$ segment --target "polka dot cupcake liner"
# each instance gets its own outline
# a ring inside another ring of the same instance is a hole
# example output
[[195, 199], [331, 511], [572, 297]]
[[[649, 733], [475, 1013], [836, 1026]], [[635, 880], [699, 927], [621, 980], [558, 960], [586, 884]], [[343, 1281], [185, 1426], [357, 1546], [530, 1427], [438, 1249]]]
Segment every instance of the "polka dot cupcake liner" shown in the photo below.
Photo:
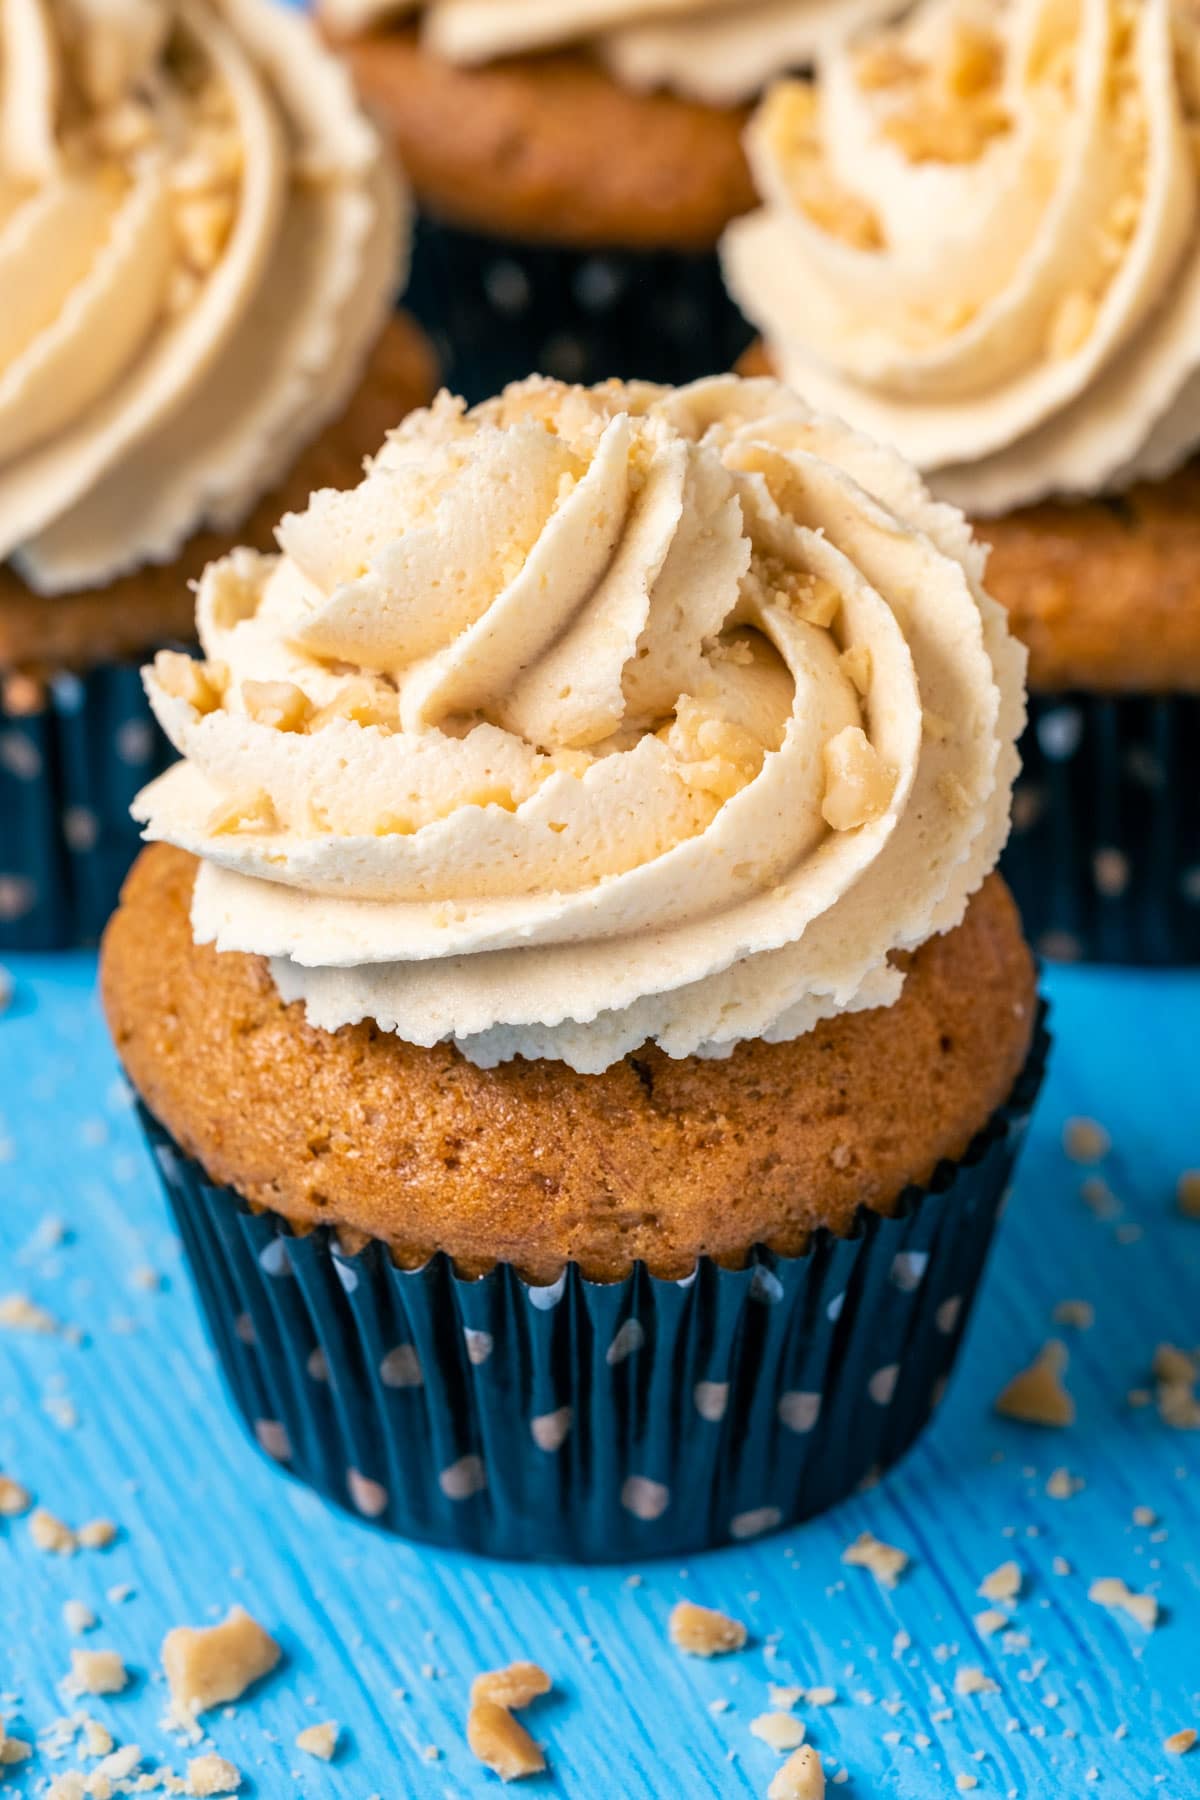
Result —
[[753, 334], [725, 291], [715, 253], [604, 250], [579, 251], [553, 246], [529, 246], [459, 230], [423, 215], [418, 219], [406, 305], [429, 333], [439, 354], [445, 385], [474, 403], [499, 392], [505, 384], [536, 372], [575, 382], [592, 383], [618, 375], [676, 384], [734, 366]]
[[617, 1284], [588, 1282], [573, 1265], [553, 1285], [531, 1286], [504, 1264], [479, 1279], [460, 1278], [444, 1254], [415, 1270], [398, 1269], [378, 1242], [347, 1254], [327, 1228], [298, 1237], [274, 1214], [252, 1211], [228, 1188], [217, 1188], [147, 1113], [142, 1114], [233, 1402], [257, 1445], [278, 1464], [340, 1506], [395, 1533], [444, 1546], [524, 1559], [607, 1561], [680, 1554], [764, 1534], [825, 1509], [896, 1462], [927, 1423], [953, 1366], [1042, 1075], [1049, 1040], [1040, 1019], [1035, 1044], [1012, 1094], [956, 1164], [940, 1164], [928, 1188], [907, 1190], [894, 1219], [863, 1212], [853, 1237], [817, 1233], [807, 1254], [789, 1259], [760, 1249], [736, 1272], [703, 1258], [687, 1280], [656, 1279], [641, 1265]]
[[1021, 745], [1024, 768], [1014, 796], [1012, 834], [1001, 866], [1020, 905], [1027, 934], [1039, 953], [1050, 958], [1148, 965], [1200, 964], [1200, 696], [1040, 695], [1030, 696], [1030, 723]]
[[82, 675], [63, 673], [41, 682], [22, 676], [0, 679], [0, 951], [59, 949], [96, 942], [116, 902], [120, 886], [140, 846], [139, 830], [128, 814], [137, 790], [166, 766], [173, 754], [155, 722], [144, 693], [137, 664], [104, 665]]

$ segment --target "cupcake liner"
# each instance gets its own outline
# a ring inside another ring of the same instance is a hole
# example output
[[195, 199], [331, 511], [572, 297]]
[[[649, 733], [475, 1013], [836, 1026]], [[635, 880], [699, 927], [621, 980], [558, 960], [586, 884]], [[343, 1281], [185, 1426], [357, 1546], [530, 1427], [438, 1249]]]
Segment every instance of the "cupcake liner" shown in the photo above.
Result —
[[140, 832], [128, 814], [133, 797], [174, 755], [150, 712], [136, 664], [104, 665], [82, 675], [63, 673], [41, 683], [20, 677], [0, 684], [0, 951], [58, 949], [96, 942], [117, 900], [121, 884], [140, 847]]
[[957, 1163], [941, 1163], [928, 1187], [907, 1189], [894, 1219], [863, 1211], [851, 1238], [817, 1232], [807, 1254], [785, 1258], [757, 1248], [741, 1271], [703, 1259], [685, 1281], [655, 1278], [641, 1265], [619, 1283], [589, 1282], [573, 1265], [551, 1286], [531, 1286], [506, 1264], [477, 1279], [460, 1278], [444, 1253], [413, 1270], [397, 1268], [378, 1241], [349, 1254], [326, 1227], [296, 1236], [279, 1216], [251, 1209], [229, 1188], [216, 1187], [145, 1109], [141, 1113], [186, 1250], [197, 1292], [236, 1407], [259, 1446], [280, 1465], [339, 1505], [403, 1536], [506, 1557], [603, 1561], [687, 1552], [768, 1532], [824, 1509], [902, 1456], [931, 1415], [953, 1364], [1044, 1067], [1048, 1039], [1040, 1017], [1034, 1045], [1013, 1092]]
[[1036, 949], [1046, 957], [1150, 965], [1200, 963], [1200, 696], [1100, 696], [1072, 693], [1030, 696], [1030, 723], [1022, 743], [1023, 771], [1014, 796], [1012, 833], [1001, 866], [1021, 909], [1026, 931]]
[[474, 403], [498, 393], [505, 384], [536, 372], [586, 384], [617, 376], [677, 384], [732, 367], [751, 340], [752, 332], [726, 292], [715, 252], [580, 250], [555, 246], [532, 246], [460, 230], [424, 215], [417, 220], [411, 277], [404, 301], [436, 343], [445, 385]]

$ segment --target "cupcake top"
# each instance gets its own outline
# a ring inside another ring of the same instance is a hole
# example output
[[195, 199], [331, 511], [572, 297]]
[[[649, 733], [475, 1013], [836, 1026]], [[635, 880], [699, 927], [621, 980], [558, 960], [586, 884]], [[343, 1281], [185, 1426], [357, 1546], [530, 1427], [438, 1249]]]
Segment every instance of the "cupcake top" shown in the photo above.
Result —
[[1024, 654], [981, 585], [982, 557], [960, 515], [936, 503], [898, 458], [815, 413], [777, 382], [727, 376], [677, 390], [613, 383], [583, 390], [536, 378], [471, 411], [445, 394], [394, 432], [356, 490], [321, 492], [279, 526], [280, 557], [239, 552], [207, 569], [196, 609], [206, 663], [164, 652], [145, 676], [154, 712], [185, 759], [143, 792], [134, 808], [148, 833], [201, 856], [192, 917], [198, 940], [273, 957], [277, 985], [325, 1029], [366, 1017], [418, 1045], [451, 1039], [484, 1066], [515, 1055], [556, 1057], [590, 1073], [652, 1038], [671, 1055], [726, 1053], [740, 1038], [792, 1039], [835, 1012], [892, 1003], [903, 981], [890, 956], [954, 925], [1003, 846], [1023, 710]]
[[401, 271], [402, 207], [396, 181], [341, 69], [302, 20], [267, 0], [0, 0], [5, 68], [0, 98], [0, 557], [12, 556], [29, 585], [47, 593], [101, 583], [140, 563], [169, 560], [201, 525], [234, 528], [348, 398], [390, 307]]
[[1200, 17], [1188, 0], [992, 0], [925, 0], [902, 25], [850, 41], [824, 59], [815, 86], [783, 82], [767, 96], [749, 131], [749, 153], [764, 207], [731, 227], [723, 245], [727, 279], [738, 302], [764, 332], [778, 371], [824, 405], [892, 444], [929, 475], [935, 492], [980, 514], [1001, 512], [1044, 496], [1098, 493], [1169, 472], [1200, 444]]
[[[452, 61], [471, 64], [509, 55], [584, 42], [592, 46], [621, 82], [636, 88], [666, 87], [716, 106], [748, 100], [774, 75], [810, 62], [820, 47], [864, 22], [896, 11], [896, 0], [424, 0], [424, 38], [430, 50]], [[421, 0], [323, 0], [322, 11], [339, 30], [353, 31], [416, 9]]]

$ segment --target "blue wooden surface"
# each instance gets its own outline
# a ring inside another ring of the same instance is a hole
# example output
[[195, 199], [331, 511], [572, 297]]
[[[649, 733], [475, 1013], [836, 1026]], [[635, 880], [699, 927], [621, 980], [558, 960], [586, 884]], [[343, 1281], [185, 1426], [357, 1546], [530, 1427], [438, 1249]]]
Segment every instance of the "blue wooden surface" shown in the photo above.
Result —
[[[66, 1709], [57, 1689], [73, 1644], [117, 1648], [137, 1677], [125, 1695], [86, 1703], [118, 1739], [179, 1770], [186, 1753], [160, 1730], [159, 1642], [167, 1628], [245, 1603], [284, 1643], [285, 1664], [210, 1734], [259, 1795], [475, 1797], [500, 1791], [466, 1751], [461, 1725], [468, 1682], [477, 1669], [532, 1655], [554, 1673], [557, 1693], [527, 1718], [548, 1749], [551, 1772], [522, 1791], [594, 1799], [763, 1794], [778, 1759], [747, 1728], [768, 1705], [767, 1681], [836, 1687], [839, 1704], [804, 1715], [811, 1739], [852, 1797], [954, 1795], [959, 1774], [976, 1776], [980, 1795], [1120, 1797], [1200, 1794], [1200, 1755], [1169, 1757], [1160, 1740], [1200, 1717], [1200, 1435], [1169, 1431], [1152, 1409], [1130, 1410], [1126, 1392], [1145, 1383], [1156, 1343], [1200, 1341], [1200, 1226], [1173, 1211], [1175, 1178], [1200, 1162], [1197, 1061], [1200, 979], [1062, 970], [1049, 976], [1057, 1053], [962, 1365], [936, 1423], [912, 1457], [879, 1488], [798, 1531], [679, 1567], [521, 1569], [399, 1545], [327, 1509], [252, 1452], [229, 1415], [94, 998], [91, 957], [10, 959], [16, 992], [0, 1027], [0, 1294], [20, 1290], [84, 1334], [81, 1342], [0, 1331], [0, 1465], [68, 1523], [108, 1513], [122, 1528], [114, 1547], [62, 1561], [33, 1549], [26, 1520], [0, 1520], [0, 1713], [26, 1737]], [[1069, 1339], [1078, 1424], [1060, 1433], [1002, 1422], [990, 1410], [998, 1387], [1054, 1332]], [[679, 1658], [664, 1642], [667, 1611], [684, 1594], [744, 1617], [755, 1637], [745, 1654], [709, 1664]], [[1084, 1172], [1063, 1155], [1062, 1123], [1076, 1113], [1102, 1119], [1114, 1142], [1101, 1172], [1118, 1200], [1115, 1217], [1099, 1218], [1079, 1195]], [[1012, 1556], [1027, 1578], [1012, 1626], [1028, 1643], [981, 1638], [972, 1622], [980, 1578]], [[839, 1562], [842, 1548], [864, 1528], [910, 1551], [914, 1563], [893, 1593]], [[1158, 1594], [1165, 1618], [1152, 1634], [1087, 1602], [1089, 1581], [1110, 1574]], [[331, 1716], [345, 1727], [342, 1751], [328, 1768], [293, 1748], [298, 1729]], [[0, 1795], [35, 1795], [64, 1766], [40, 1758], [0, 1780]], [[73, 1597], [92, 1605], [101, 1622], [86, 1639], [71, 1639], [60, 1610]], [[1052, 1322], [1062, 1298], [1090, 1300], [1097, 1323], [1085, 1333]], [[958, 1698], [953, 1677], [964, 1664], [983, 1668], [1001, 1691]], [[1086, 1483], [1069, 1501], [1049, 1498], [1045, 1481], [1060, 1466]], [[1158, 1528], [1134, 1525], [1135, 1506], [1154, 1508]], [[62, 1221], [66, 1239], [49, 1247], [45, 1221]]]

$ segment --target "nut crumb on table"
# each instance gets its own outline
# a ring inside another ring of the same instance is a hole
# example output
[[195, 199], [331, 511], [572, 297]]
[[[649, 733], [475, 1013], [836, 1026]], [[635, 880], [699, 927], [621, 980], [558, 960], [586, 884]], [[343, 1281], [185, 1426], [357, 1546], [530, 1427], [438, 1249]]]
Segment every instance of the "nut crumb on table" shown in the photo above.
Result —
[[1189, 1727], [1177, 1731], [1166, 1738], [1163, 1745], [1164, 1749], [1173, 1755], [1181, 1755], [1189, 1753], [1197, 1742], [1198, 1736], [1197, 1730]]
[[749, 1727], [751, 1734], [781, 1754], [794, 1750], [803, 1743], [806, 1733], [805, 1724], [788, 1711], [774, 1711], [757, 1716], [751, 1721]]
[[493, 1701], [484, 1699], [473, 1702], [468, 1715], [467, 1736], [469, 1747], [476, 1758], [506, 1782], [539, 1773], [545, 1768], [545, 1759], [539, 1747], [524, 1726], [504, 1707]]
[[28, 1511], [32, 1505], [33, 1495], [20, 1483], [10, 1476], [0, 1474], [0, 1517], [17, 1517]]
[[811, 1746], [803, 1746], [795, 1751], [775, 1774], [767, 1790], [767, 1800], [822, 1800], [827, 1789], [821, 1758]]
[[908, 1552], [883, 1542], [868, 1532], [864, 1532], [842, 1552], [843, 1564], [868, 1569], [884, 1587], [894, 1588], [909, 1562]]
[[1066, 1154], [1073, 1161], [1087, 1165], [1098, 1163], [1107, 1155], [1111, 1147], [1111, 1138], [1106, 1129], [1096, 1120], [1086, 1117], [1074, 1117], [1067, 1120], [1063, 1133], [1063, 1143]]
[[190, 1795], [205, 1797], [235, 1793], [241, 1785], [241, 1772], [233, 1763], [215, 1753], [207, 1753], [188, 1761], [187, 1790]]
[[470, 1692], [471, 1703], [486, 1700], [510, 1709], [520, 1709], [549, 1692], [552, 1685], [550, 1676], [537, 1664], [527, 1661], [514, 1663], [503, 1669], [482, 1673], [473, 1680]]
[[49, 1312], [33, 1303], [29, 1297], [21, 1292], [0, 1296], [0, 1329], [43, 1335], [54, 1335], [59, 1329], [58, 1321]]
[[672, 1610], [668, 1623], [669, 1636], [673, 1645], [685, 1654], [707, 1658], [740, 1650], [747, 1643], [747, 1629], [741, 1622], [721, 1612], [686, 1601], [680, 1601]]
[[162, 1661], [170, 1692], [172, 1717], [180, 1724], [191, 1724], [197, 1716], [218, 1704], [238, 1700], [249, 1687], [272, 1670], [280, 1660], [280, 1647], [243, 1607], [234, 1606], [223, 1621], [208, 1628], [177, 1627], [167, 1633], [162, 1646]]
[[327, 1762], [332, 1760], [336, 1753], [341, 1729], [337, 1722], [330, 1720], [313, 1724], [300, 1731], [295, 1740], [296, 1747], [306, 1754]]
[[1158, 1620], [1158, 1603], [1154, 1595], [1132, 1591], [1122, 1579], [1114, 1577], [1102, 1577], [1093, 1581], [1088, 1591], [1089, 1600], [1110, 1610], [1122, 1610], [1147, 1630], [1153, 1630]]
[[1063, 1382], [1069, 1359], [1066, 1347], [1060, 1340], [1050, 1339], [1032, 1363], [1013, 1378], [1000, 1393], [994, 1404], [996, 1413], [1020, 1422], [1055, 1428], [1072, 1425], [1075, 1418], [1075, 1405]]
[[106, 1695], [121, 1692], [128, 1683], [128, 1674], [119, 1653], [112, 1650], [73, 1649], [70, 1655], [70, 1671], [62, 1684], [65, 1692], [75, 1695]]
[[1022, 1583], [1022, 1571], [1015, 1561], [1009, 1560], [999, 1566], [982, 1580], [977, 1590], [979, 1596], [995, 1602], [1016, 1601], [1020, 1594]]

